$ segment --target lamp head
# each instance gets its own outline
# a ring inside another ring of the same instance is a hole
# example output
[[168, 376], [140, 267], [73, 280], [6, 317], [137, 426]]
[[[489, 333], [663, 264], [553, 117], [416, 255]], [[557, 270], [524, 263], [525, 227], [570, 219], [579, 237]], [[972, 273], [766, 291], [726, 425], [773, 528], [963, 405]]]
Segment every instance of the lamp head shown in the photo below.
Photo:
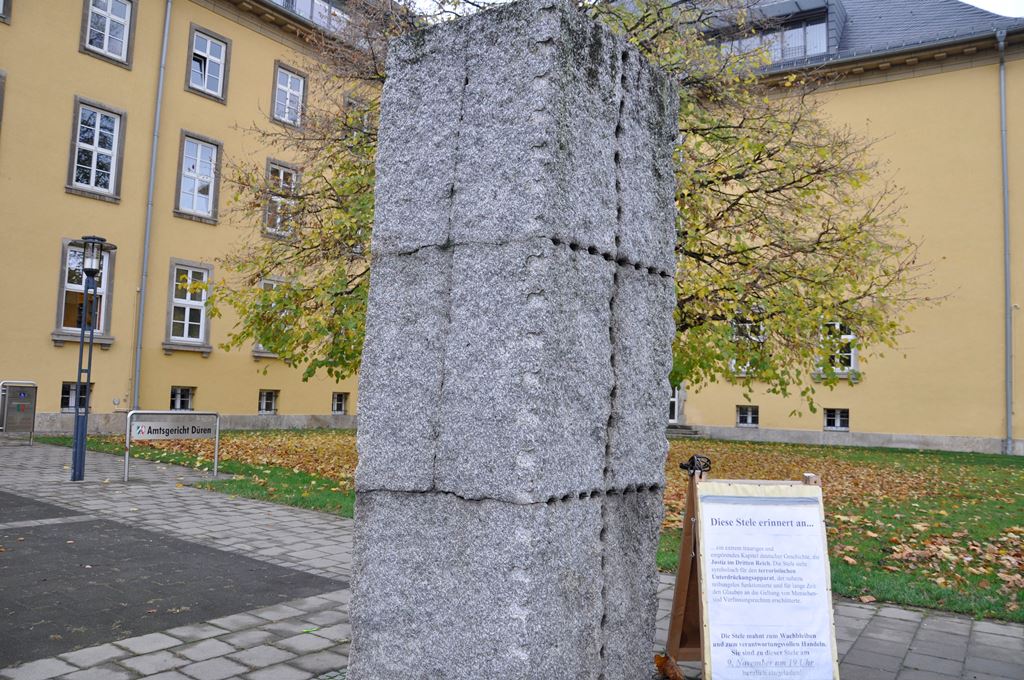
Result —
[[107, 243], [105, 238], [97, 236], [83, 236], [81, 239], [83, 251], [83, 263], [82, 270], [87, 276], [94, 277], [99, 273], [102, 267], [103, 253], [109, 251], [116, 249], [116, 247]]

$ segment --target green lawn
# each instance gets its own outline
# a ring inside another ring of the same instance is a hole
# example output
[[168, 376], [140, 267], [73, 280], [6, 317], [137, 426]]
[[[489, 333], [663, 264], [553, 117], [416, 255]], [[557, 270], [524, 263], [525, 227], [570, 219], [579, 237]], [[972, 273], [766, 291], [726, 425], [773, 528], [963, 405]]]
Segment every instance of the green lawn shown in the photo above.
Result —
[[[352, 518], [355, 498], [351, 490], [328, 477], [282, 466], [253, 464], [230, 459], [220, 459], [217, 470], [226, 477], [198, 483], [194, 486], [224, 493], [338, 514], [345, 517]], [[212, 461], [209, 457], [183, 451], [172, 450], [133, 443], [131, 453], [133, 458], [183, 466], [207, 471], [212, 470]], [[109, 437], [89, 437], [87, 447], [91, 451], [123, 455], [123, 440]], [[70, 436], [36, 436], [38, 442], [70, 447], [72, 443]]]
[[[712, 478], [771, 478], [754, 465], [782, 467], [795, 457], [801, 462], [782, 478], [795, 478], [794, 470], [802, 469], [823, 474], [833, 590], [836, 594], [963, 613], [1024, 623], [1024, 457], [868, 448], [714, 442], [704, 441], [681, 446], [673, 455], [703, 453], [718, 461], [719, 475], [712, 469]], [[657, 563], [662, 570], [675, 571], [678, 561], [679, 528], [663, 531]]]

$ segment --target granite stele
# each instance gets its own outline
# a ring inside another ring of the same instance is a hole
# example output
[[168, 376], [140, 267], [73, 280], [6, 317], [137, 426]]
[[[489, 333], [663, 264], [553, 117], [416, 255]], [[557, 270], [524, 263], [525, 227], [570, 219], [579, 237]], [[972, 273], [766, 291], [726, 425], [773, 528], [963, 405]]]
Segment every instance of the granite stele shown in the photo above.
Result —
[[637, 679], [651, 676], [656, 611], [656, 550], [662, 510], [674, 297], [674, 159], [678, 99], [673, 84], [622, 40], [560, 0], [525, 0], [402, 38], [391, 45], [381, 113], [372, 276], [361, 376], [350, 673], [352, 679]]

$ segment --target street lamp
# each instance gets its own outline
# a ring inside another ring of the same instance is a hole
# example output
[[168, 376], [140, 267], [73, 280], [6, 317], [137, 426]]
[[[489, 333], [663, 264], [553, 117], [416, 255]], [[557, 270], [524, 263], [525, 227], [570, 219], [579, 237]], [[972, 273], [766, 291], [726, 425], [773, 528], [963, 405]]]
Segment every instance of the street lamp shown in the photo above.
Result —
[[[97, 277], [102, 272], [104, 254], [116, 250], [116, 246], [97, 236], [84, 236], [78, 241], [73, 241], [69, 246], [82, 248], [83, 296], [80, 321], [80, 337], [77, 380], [75, 397], [73, 449], [71, 481], [83, 481], [84, 475], [88, 413], [91, 396], [91, 377], [94, 335], [95, 328], [99, 313], [97, 302]], [[83, 360], [88, 329], [88, 350], [87, 361], [83, 367]], [[84, 405], [82, 397], [84, 389]]]

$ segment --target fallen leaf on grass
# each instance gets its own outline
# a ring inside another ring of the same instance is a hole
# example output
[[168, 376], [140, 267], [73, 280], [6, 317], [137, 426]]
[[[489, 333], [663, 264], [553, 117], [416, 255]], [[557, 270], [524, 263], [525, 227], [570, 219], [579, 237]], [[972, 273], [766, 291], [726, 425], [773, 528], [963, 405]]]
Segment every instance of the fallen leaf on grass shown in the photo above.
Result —
[[668, 680], [685, 680], [685, 676], [680, 672], [674, 659], [666, 655], [655, 655], [655, 664], [661, 678]]
[[858, 598], [860, 602], [865, 603], [871, 603], [876, 601], [875, 597], [871, 595], [863, 595]]
[[858, 564], [857, 560], [845, 554], [842, 558], [847, 564], [854, 565]]

